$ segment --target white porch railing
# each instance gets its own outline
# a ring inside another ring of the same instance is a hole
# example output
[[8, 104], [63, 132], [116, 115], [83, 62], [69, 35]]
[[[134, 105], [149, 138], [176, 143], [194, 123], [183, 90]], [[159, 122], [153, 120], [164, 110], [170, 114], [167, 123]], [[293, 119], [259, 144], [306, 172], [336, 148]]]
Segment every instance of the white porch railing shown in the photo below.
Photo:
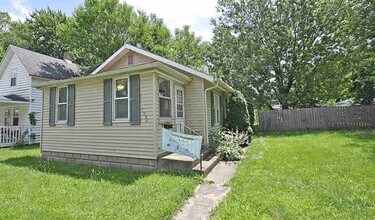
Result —
[[23, 142], [27, 144], [28, 144], [29, 138], [29, 126], [0, 126], [0, 147], [6, 147], [15, 145], [16, 143]]

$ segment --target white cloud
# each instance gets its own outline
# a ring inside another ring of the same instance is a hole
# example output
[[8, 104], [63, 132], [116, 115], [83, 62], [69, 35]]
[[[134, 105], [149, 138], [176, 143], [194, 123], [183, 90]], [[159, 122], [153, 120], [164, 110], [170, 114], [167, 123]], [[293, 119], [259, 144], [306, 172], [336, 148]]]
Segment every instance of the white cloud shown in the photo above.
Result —
[[172, 30], [176, 28], [180, 28], [184, 25], [190, 25], [193, 32], [200, 36], [205, 40], [210, 40], [212, 36], [212, 28], [210, 24], [210, 19], [217, 15], [216, 10], [217, 0], [121, 0], [121, 1], [133, 6], [135, 9], [139, 9], [147, 12], [148, 13], [155, 13], [158, 17], [163, 18], [168, 27]]
[[27, 0], [11, 0], [12, 9], [11, 10], [9, 13], [10, 16], [13, 21], [17, 21], [19, 20], [24, 21], [29, 15], [31, 11], [31, 7]]

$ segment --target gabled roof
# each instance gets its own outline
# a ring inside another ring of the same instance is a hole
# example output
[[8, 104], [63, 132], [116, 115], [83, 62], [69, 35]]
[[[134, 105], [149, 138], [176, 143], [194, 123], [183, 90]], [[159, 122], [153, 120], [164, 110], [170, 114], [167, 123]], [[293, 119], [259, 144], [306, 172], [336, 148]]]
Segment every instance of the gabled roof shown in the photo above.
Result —
[[16, 46], [10, 45], [8, 48], [5, 56], [1, 62], [0, 67], [0, 78], [6, 66], [10, 60], [12, 55], [15, 54], [19, 59], [23, 65], [30, 76], [34, 76], [58, 80], [71, 78], [80, 76], [80, 71], [79, 66], [73, 63], [69, 63], [63, 60], [52, 57], [42, 54], [25, 49]]
[[123, 55], [127, 53], [129, 51], [133, 51], [135, 52], [151, 58], [157, 61], [167, 65], [173, 68], [175, 68], [186, 72], [196, 76], [200, 77], [209, 81], [214, 82], [214, 77], [211, 76], [207, 74], [193, 69], [165, 58], [149, 52], [133, 46], [131, 45], [125, 44], [110, 57], [102, 64], [96, 69], [94, 70], [92, 74], [96, 74], [102, 71], [106, 71], [109, 67], [123, 57]]

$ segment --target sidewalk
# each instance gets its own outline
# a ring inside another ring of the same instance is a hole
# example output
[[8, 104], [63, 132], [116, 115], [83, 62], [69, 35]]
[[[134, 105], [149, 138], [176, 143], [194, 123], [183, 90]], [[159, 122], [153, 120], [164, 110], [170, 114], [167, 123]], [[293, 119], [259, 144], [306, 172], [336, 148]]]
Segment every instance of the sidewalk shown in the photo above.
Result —
[[207, 183], [203, 183], [198, 186], [193, 197], [189, 198], [187, 202], [184, 206], [181, 211], [176, 214], [173, 219], [178, 220], [182, 220], [189, 219], [196, 220], [209, 219], [210, 214], [214, 207], [222, 201], [226, 196], [230, 190], [230, 187], [226, 186], [229, 181], [234, 175], [239, 162], [220, 162], [207, 176], [205, 179]]

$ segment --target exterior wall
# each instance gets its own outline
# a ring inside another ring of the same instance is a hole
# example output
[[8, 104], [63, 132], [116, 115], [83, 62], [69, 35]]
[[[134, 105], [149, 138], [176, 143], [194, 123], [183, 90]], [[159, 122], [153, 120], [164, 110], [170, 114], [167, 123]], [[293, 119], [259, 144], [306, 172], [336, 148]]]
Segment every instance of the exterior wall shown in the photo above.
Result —
[[203, 106], [204, 100], [204, 79], [194, 76], [192, 81], [185, 86], [185, 122], [188, 127], [197, 132], [204, 137], [204, 111], [204, 104]]
[[31, 132], [29, 133], [35, 134], [36, 139], [35, 139], [34, 143], [39, 143], [40, 141], [41, 130], [42, 114], [43, 91], [34, 87], [36, 84], [47, 81], [49, 80], [45, 79], [41, 79], [33, 77], [32, 76], [31, 90], [30, 101], [31, 99], [29, 110], [29, 112], [35, 112], [35, 117], [37, 122], [35, 126], [31, 126]]
[[156, 61], [150, 58], [134, 52], [129, 52], [117, 62], [108, 69], [108, 71], [113, 70], [117, 70], [125, 68], [129, 66], [128, 63], [128, 55], [133, 55], [133, 62], [132, 66], [155, 62]]
[[[0, 79], [0, 96], [8, 95], [13, 94], [18, 95], [28, 100], [30, 96], [30, 92], [31, 78], [19, 59], [15, 54], [11, 58]], [[10, 86], [11, 76], [11, 72], [13, 69], [17, 70], [17, 75], [16, 86]]]
[[[0, 105], [0, 126], [4, 126], [5, 120], [5, 110], [10, 109], [11, 111], [11, 117], [12, 117], [13, 112], [12, 114], [13, 109], [18, 109], [20, 110], [19, 121], [19, 126], [28, 126], [29, 124], [29, 120], [28, 115], [29, 111], [29, 105], [27, 104], [8, 104], [6, 105]], [[12, 123], [12, 119], [11, 119], [11, 123]]]
[[[64, 125], [58, 124], [54, 127], [49, 127], [49, 88], [44, 89], [42, 138], [41, 147], [43, 152], [58, 152], [104, 156], [112, 156], [132, 158], [153, 159], [157, 157], [154, 141], [154, 110], [153, 73], [140, 74], [141, 88], [141, 125], [131, 125], [127, 122], [114, 122], [112, 126], [103, 126], [103, 79], [94, 79], [76, 83], [75, 126], [71, 127]], [[126, 76], [125, 74], [121, 74], [115, 77], [122, 76]]]
[[108, 167], [123, 168], [130, 169], [136, 171], [151, 171], [156, 169], [157, 160], [148, 159], [141, 159], [124, 157], [112, 156], [101, 156], [90, 154], [86, 154], [68, 153], [60, 152], [42, 151], [42, 158], [47, 160], [51, 160], [60, 162], [80, 164], [97, 166]]

